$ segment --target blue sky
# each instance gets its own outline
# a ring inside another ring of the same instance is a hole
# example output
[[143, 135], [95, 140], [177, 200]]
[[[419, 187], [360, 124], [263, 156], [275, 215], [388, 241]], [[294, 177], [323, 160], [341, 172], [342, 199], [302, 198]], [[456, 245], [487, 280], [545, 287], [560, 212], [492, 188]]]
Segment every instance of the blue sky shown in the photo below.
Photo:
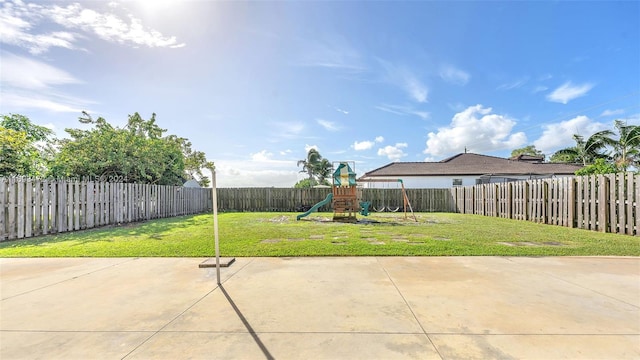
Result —
[[170, 133], [185, 137], [217, 164], [218, 186], [291, 186], [303, 176], [296, 164], [312, 146], [331, 161], [354, 160], [359, 174], [396, 161], [437, 161], [464, 151], [506, 157], [516, 148], [533, 144], [547, 155], [573, 144], [572, 134], [588, 135], [612, 127], [614, 118], [640, 125], [640, 2], [552, 1], [297, 2], [131, 1], [0, 1], [0, 114], [17, 113], [28, 116], [33, 122], [53, 128], [62, 137], [65, 128], [81, 126], [77, 119], [83, 109], [116, 125], [125, 125], [128, 114], [138, 112], [146, 119], [155, 111], [158, 123]]

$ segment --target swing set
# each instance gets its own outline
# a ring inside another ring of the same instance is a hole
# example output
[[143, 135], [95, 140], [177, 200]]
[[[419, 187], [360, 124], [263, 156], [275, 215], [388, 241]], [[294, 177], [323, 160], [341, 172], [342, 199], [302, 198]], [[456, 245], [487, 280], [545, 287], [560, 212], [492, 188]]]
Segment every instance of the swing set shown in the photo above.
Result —
[[[401, 189], [402, 205], [406, 219], [407, 217], [407, 209], [409, 209], [413, 217], [416, 222], [418, 221], [416, 216], [413, 210], [405, 189], [404, 184], [402, 179], [359, 179], [359, 182], [370, 182], [393, 183], [399, 183]], [[363, 203], [368, 203], [367, 207], [371, 207], [372, 210], [376, 212], [382, 212], [386, 211], [391, 212], [397, 212], [401, 209], [401, 205], [394, 203], [392, 205], [391, 199], [387, 200], [385, 195], [385, 191], [383, 191], [381, 200], [379, 206], [377, 206], [369, 201]], [[368, 213], [363, 215], [368, 215]]]
[[[354, 170], [355, 166], [355, 162], [340, 162], [332, 164], [335, 170], [333, 174], [332, 195], [332, 203], [334, 211], [333, 221], [339, 221], [356, 222], [356, 213], [367, 217], [372, 204], [370, 201], [358, 201], [358, 194], [362, 192], [357, 191], [356, 174]], [[404, 186], [402, 179], [360, 179], [359, 182], [372, 182], [399, 183], [402, 190], [402, 199], [405, 218], [407, 218], [407, 209], [409, 209], [416, 222], [418, 221], [413, 211]], [[393, 212], [399, 211], [400, 205], [395, 208], [385, 203], [383, 197], [383, 205], [377, 208], [373, 207], [373, 211], [380, 212], [386, 210]]]

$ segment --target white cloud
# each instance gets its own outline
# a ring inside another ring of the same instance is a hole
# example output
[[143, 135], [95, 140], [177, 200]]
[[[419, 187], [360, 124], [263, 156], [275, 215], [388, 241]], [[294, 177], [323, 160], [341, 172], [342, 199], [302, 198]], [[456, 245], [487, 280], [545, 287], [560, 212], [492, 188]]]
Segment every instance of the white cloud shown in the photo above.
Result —
[[340, 127], [333, 122], [321, 119], [316, 119], [317, 123], [322, 126], [325, 130], [334, 132], [340, 130]]
[[406, 155], [402, 149], [407, 147], [409, 145], [406, 143], [397, 143], [393, 146], [389, 145], [379, 149], [377, 153], [380, 156], [386, 156], [390, 160], [395, 161], [399, 160]]
[[335, 108], [336, 111], [341, 113], [345, 115], [348, 115], [349, 113], [350, 112], [339, 108]]
[[87, 109], [87, 105], [94, 102], [66, 95], [55, 90], [58, 85], [82, 83], [82, 81], [62, 70], [43, 62], [6, 52], [2, 52], [2, 71], [0, 71], [0, 81], [3, 85], [0, 89], [0, 107], [6, 111], [22, 111], [30, 109], [42, 109], [57, 112], [67, 112], [78, 113]]
[[426, 85], [424, 85], [417, 75], [407, 68], [403, 66], [398, 66], [382, 60], [378, 60], [385, 70], [385, 80], [390, 83], [403, 89], [412, 100], [420, 103], [424, 103], [428, 101], [428, 89]]
[[354, 150], [359, 151], [367, 150], [371, 149], [374, 145], [375, 143], [372, 141], [363, 141], [361, 142], [355, 141], [353, 145], [352, 146]]
[[313, 42], [305, 41], [300, 44], [303, 51], [299, 65], [303, 66], [318, 67], [339, 70], [356, 73], [365, 71], [366, 67], [363, 62], [359, 53], [344, 37], [337, 35], [331, 35], [330, 38], [318, 40]]
[[305, 128], [304, 124], [300, 122], [272, 122], [271, 125], [274, 129], [273, 134], [278, 137], [287, 139], [291, 139], [299, 137], [302, 132]]
[[542, 92], [548, 90], [548, 88], [547, 86], [539, 85], [534, 88], [532, 92], [535, 94], [535, 93]]
[[587, 83], [580, 85], [574, 85], [570, 82], [566, 82], [551, 93], [547, 96], [547, 100], [552, 102], [556, 102], [566, 104], [570, 101], [579, 97], [586, 95], [594, 86], [593, 84]]
[[70, 49], [74, 47], [72, 43], [75, 39], [75, 35], [67, 32], [52, 32], [40, 34], [30, 34], [29, 32], [33, 27], [29, 20], [37, 21], [39, 16], [37, 12], [31, 11], [33, 4], [28, 6], [21, 2], [3, 2], [0, 8], [0, 41], [7, 44], [14, 45], [26, 48], [33, 54], [38, 54], [46, 51], [49, 47], [56, 46]]
[[607, 109], [600, 114], [601, 117], [614, 116], [620, 115], [624, 114], [625, 111], [622, 109], [617, 109], [613, 110]]
[[70, 74], [62, 70], [42, 62], [19, 56], [10, 53], [2, 52], [2, 70], [0, 73], [0, 78], [3, 84], [25, 89], [44, 89], [54, 85], [81, 83], [81, 81], [77, 79]]
[[575, 118], [557, 123], [543, 125], [543, 135], [532, 143], [536, 148], [546, 154], [549, 154], [563, 148], [569, 147], [575, 145], [574, 134], [578, 134], [587, 137], [594, 133], [609, 128], [604, 124], [596, 122], [585, 116], [577, 116]]
[[[127, 21], [112, 13], [101, 13], [91, 9], [85, 8], [79, 3], [70, 4], [65, 7], [56, 5], [25, 4], [21, 1], [8, 1], [3, 3], [0, 9], [0, 42], [23, 47], [33, 54], [43, 53], [54, 47], [77, 49], [75, 43], [84, 38], [81, 34], [66, 30], [77, 30], [88, 34], [92, 34], [107, 41], [135, 46], [160, 47], [176, 48], [185, 46], [184, 42], [180, 44], [175, 37], [168, 37], [153, 29], [145, 28], [140, 20], [129, 13]], [[61, 30], [42, 33], [34, 33], [39, 29], [38, 24], [43, 21], [51, 21], [62, 27]]]
[[457, 85], [463, 86], [467, 84], [471, 76], [467, 73], [450, 65], [445, 65], [441, 67], [439, 74], [441, 78], [447, 82]]
[[439, 128], [437, 132], [429, 132], [424, 154], [437, 157], [457, 152], [462, 152], [466, 148], [470, 151], [482, 153], [495, 150], [516, 148], [526, 143], [526, 135], [521, 132], [511, 134], [511, 132], [516, 123], [514, 120], [504, 115], [492, 114], [492, 108], [484, 108], [480, 103], [454, 115], [448, 127]]
[[267, 151], [267, 150], [263, 150], [257, 153], [251, 154], [251, 160], [254, 161], [269, 161], [273, 155], [273, 154]]
[[408, 115], [417, 116], [424, 120], [426, 120], [430, 117], [430, 113], [425, 111], [416, 110], [409, 106], [403, 106], [395, 105], [383, 104], [375, 107], [376, 109], [398, 115], [404, 116]]
[[355, 150], [358, 151], [368, 150], [372, 148], [375, 144], [376, 143], [380, 143], [384, 141], [384, 138], [381, 136], [377, 136], [374, 141], [370, 141], [368, 140], [360, 142], [356, 141], [354, 143], [351, 147]]
[[221, 188], [228, 187], [291, 187], [298, 181], [299, 175], [299, 169], [296, 165], [296, 161], [290, 160], [281, 160], [261, 159], [253, 153], [248, 160], [215, 160], [217, 186]]
[[426, 86], [420, 82], [420, 80], [410, 75], [403, 80], [405, 81], [403, 86], [405, 89], [414, 100], [420, 103], [424, 103], [427, 102], [428, 90]]
[[529, 81], [529, 77], [526, 77], [526, 76], [509, 83], [504, 83], [497, 87], [498, 90], [510, 90], [522, 87], [525, 84]]
[[55, 98], [52, 94], [42, 95], [35, 93], [26, 94], [12, 93], [4, 93], [4, 90], [0, 98], [0, 108], [5, 109], [15, 109], [11, 111], [18, 112], [22, 110], [33, 109], [41, 109], [56, 112], [60, 112], [79, 113], [87, 109], [86, 104], [90, 103], [83, 100], [72, 100], [68, 98], [61, 97]]

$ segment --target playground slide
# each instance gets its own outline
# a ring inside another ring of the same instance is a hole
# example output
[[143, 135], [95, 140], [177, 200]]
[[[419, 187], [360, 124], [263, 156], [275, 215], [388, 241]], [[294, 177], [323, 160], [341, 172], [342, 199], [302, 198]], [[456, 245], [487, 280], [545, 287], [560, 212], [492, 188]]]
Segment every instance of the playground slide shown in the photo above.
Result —
[[307, 216], [318, 209], [320, 207], [324, 205], [328, 204], [332, 201], [333, 195], [332, 193], [329, 193], [325, 199], [320, 202], [316, 204], [307, 211], [299, 215], [297, 215], [296, 219], [299, 220], [303, 217]]

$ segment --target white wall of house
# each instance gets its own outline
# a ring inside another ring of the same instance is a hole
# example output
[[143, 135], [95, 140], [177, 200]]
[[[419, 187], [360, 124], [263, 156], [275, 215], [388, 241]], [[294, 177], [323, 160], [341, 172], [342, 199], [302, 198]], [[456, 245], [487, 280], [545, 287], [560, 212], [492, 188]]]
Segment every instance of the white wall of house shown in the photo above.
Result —
[[[435, 176], [427, 177], [411, 176], [402, 178], [405, 188], [451, 188], [453, 185], [453, 178], [462, 180], [462, 186], [468, 186], [475, 185], [477, 176], [459, 176], [455, 177], [447, 176]], [[361, 184], [364, 188], [393, 188], [400, 187], [399, 183], [391, 182], [393, 183], [379, 182], [360, 182], [359, 185]], [[397, 180], [397, 177], [387, 177], [387, 179]], [[376, 179], [380, 178], [384, 177], [376, 177]]]
[[[405, 188], [450, 188], [454, 186], [473, 186], [480, 177], [479, 175], [473, 175], [471, 176], [407, 176], [402, 178]], [[400, 184], [396, 182], [386, 183], [388, 182], [359, 182], [358, 184], [365, 188], [399, 188]], [[528, 180], [532, 177], [528, 175], [515, 176], [517, 175], [511, 175], [507, 177], [514, 179]], [[376, 179], [386, 179], [397, 180], [399, 177], [376, 177]], [[572, 176], [574, 175], [557, 175], [553, 177], [563, 177]], [[455, 184], [453, 179], [457, 180]]]

